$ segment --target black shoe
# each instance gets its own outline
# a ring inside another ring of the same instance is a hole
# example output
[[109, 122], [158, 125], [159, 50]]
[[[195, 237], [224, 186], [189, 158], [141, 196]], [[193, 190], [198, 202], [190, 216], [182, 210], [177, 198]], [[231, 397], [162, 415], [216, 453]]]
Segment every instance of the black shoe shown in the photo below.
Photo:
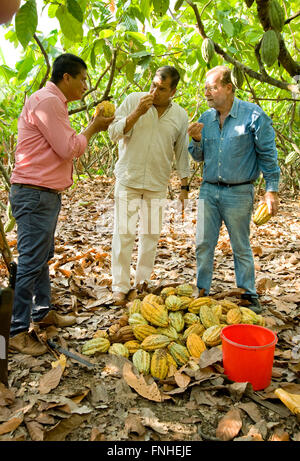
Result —
[[252, 304], [247, 305], [246, 307], [253, 311], [254, 313], [259, 314], [262, 312], [262, 308], [257, 296], [252, 295], [248, 294], [242, 294], [241, 298], [248, 301]]

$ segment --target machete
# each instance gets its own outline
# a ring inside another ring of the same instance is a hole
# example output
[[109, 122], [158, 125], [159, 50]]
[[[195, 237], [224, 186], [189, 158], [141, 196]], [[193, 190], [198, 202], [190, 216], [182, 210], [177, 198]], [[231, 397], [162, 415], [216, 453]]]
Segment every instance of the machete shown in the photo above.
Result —
[[79, 362], [84, 365], [89, 366], [87, 367], [92, 368], [96, 365], [84, 359], [78, 355], [69, 351], [66, 349], [58, 345], [53, 341], [49, 339], [46, 341], [50, 348], [55, 350], [74, 360]]

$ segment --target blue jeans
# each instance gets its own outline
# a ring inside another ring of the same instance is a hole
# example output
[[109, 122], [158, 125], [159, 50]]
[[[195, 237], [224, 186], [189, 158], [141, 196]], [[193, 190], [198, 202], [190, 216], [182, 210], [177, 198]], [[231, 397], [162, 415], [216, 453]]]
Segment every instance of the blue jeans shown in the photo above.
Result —
[[48, 261], [54, 256], [54, 236], [61, 205], [61, 195], [35, 189], [25, 188], [12, 184], [10, 192], [10, 200], [12, 208], [12, 213], [16, 220], [17, 228], [18, 261], [10, 335], [13, 336], [23, 331], [27, 331], [31, 320], [36, 321], [40, 320], [47, 314], [51, 307], [50, 279], [49, 274]]
[[250, 231], [250, 222], [253, 208], [254, 192], [254, 188], [252, 184], [248, 184], [230, 187], [220, 186], [204, 182], [200, 189], [198, 209], [196, 240], [197, 284], [199, 289], [205, 289], [205, 295], [209, 295], [213, 274], [214, 256], [215, 248], [218, 242], [219, 234], [222, 223], [224, 222], [228, 232], [233, 253], [235, 273], [237, 287], [245, 289], [245, 293], [256, 296], [254, 261], [249, 239]]

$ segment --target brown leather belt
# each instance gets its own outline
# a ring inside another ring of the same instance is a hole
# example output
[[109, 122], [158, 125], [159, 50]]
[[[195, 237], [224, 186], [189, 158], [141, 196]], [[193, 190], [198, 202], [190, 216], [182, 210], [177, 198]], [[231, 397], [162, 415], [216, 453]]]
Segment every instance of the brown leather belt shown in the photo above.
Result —
[[61, 191], [53, 189], [35, 185], [27, 184], [14, 183], [11, 185], [16, 185], [20, 187], [25, 188], [35, 189], [48, 192], [57, 194], [61, 194]]

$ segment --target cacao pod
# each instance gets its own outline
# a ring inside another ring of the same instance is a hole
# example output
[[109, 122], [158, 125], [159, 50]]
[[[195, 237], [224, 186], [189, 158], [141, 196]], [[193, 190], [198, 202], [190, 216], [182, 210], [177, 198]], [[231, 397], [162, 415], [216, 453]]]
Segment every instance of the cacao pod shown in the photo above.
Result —
[[138, 372], [145, 375], [149, 374], [150, 368], [151, 357], [149, 353], [143, 349], [139, 349], [133, 354], [132, 359], [133, 365], [137, 368]]
[[135, 313], [140, 313], [140, 309], [141, 303], [142, 301], [140, 299], [136, 299], [130, 304], [129, 309], [129, 316], [130, 316]]
[[261, 326], [265, 326], [265, 319], [262, 315], [256, 314], [256, 324]]
[[153, 377], [157, 379], [161, 380], [165, 379], [168, 373], [169, 365], [168, 361], [167, 352], [165, 349], [158, 349], [154, 351], [154, 352], [151, 359], [150, 372]]
[[233, 324], [237, 324], [241, 323], [242, 319], [242, 314], [240, 310], [235, 308], [234, 309], [230, 309], [227, 313], [226, 318], [226, 323], [230, 325]]
[[129, 356], [129, 352], [125, 345], [121, 343], [113, 343], [108, 350], [108, 353], [111, 354], [122, 356], [128, 358]]
[[187, 338], [186, 345], [187, 348], [190, 355], [190, 356], [194, 357], [199, 358], [203, 352], [206, 348], [205, 342], [198, 335], [194, 333], [190, 333]]
[[160, 334], [154, 334], [148, 336], [143, 340], [141, 344], [141, 348], [145, 350], [150, 351], [157, 349], [162, 348], [168, 345], [171, 341], [171, 340], [168, 336]]
[[152, 334], [156, 334], [156, 328], [150, 325], [134, 325], [133, 327], [133, 331], [134, 335], [137, 340], [142, 341], [148, 336]]
[[171, 342], [167, 347], [171, 355], [177, 364], [177, 365], [181, 366], [186, 364], [189, 360], [190, 356], [189, 355], [188, 349], [186, 347], [175, 342]]
[[178, 334], [176, 330], [173, 326], [169, 325], [168, 327], [164, 328], [157, 328], [157, 333], [162, 334], [167, 336], [173, 340], [176, 341], [178, 338]]
[[244, 80], [244, 74], [242, 70], [239, 67], [235, 66], [234, 66], [231, 73], [231, 78], [233, 85], [237, 88], [242, 88]]
[[183, 340], [186, 341], [189, 334], [194, 333], [192, 334], [196, 334], [200, 337], [202, 336], [205, 330], [204, 326], [199, 322], [196, 323], [191, 325], [187, 328], [186, 329], [183, 334]]
[[85, 355], [92, 355], [98, 352], [104, 353], [108, 351], [110, 346], [110, 342], [107, 338], [99, 337], [98, 338], [94, 338], [88, 341], [83, 345], [82, 350], [82, 354]]
[[222, 314], [223, 310], [222, 312], [222, 306], [219, 304], [214, 304], [216, 305], [212, 305], [211, 308], [212, 311], [214, 316], [218, 319], [220, 320], [220, 318]]
[[98, 330], [94, 333], [93, 338], [103, 337], [102, 338], [110, 339], [109, 338], [109, 336], [106, 330]]
[[222, 306], [222, 311], [225, 315], [230, 309], [235, 309], [233, 308], [239, 309], [239, 306], [235, 303], [229, 300], [225, 299], [224, 299], [220, 301], [220, 305]]
[[179, 297], [175, 295], [169, 295], [165, 300], [165, 305], [169, 311], [176, 311], [181, 310], [181, 302]]
[[256, 320], [257, 322], [256, 314], [250, 309], [242, 306], [241, 305], [240, 310], [242, 314], [242, 318], [241, 323], [246, 324], [255, 324]]
[[193, 291], [193, 287], [189, 284], [182, 284], [176, 287], [176, 294], [179, 296], [185, 296], [189, 297], [192, 296]]
[[103, 108], [103, 112], [102, 113], [103, 117], [107, 117], [108, 118], [113, 116], [115, 112], [115, 105], [112, 103], [108, 101], [103, 101], [97, 105], [93, 114], [93, 118], [94, 117], [98, 116], [99, 113], [102, 108]]
[[128, 325], [125, 326], [120, 328], [114, 335], [110, 335], [109, 338], [112, 344], [113, 343], [124, 343], [128, 341], [136, 339], [134, 334], [132, 326]]
[[141, 307], [141, 313], [148, 322], [153, 325], [161, 327], [167, 327], [169, 323], [168, 312], [167, 308], [163, 305], [161, 305], [155, 302], [150, 303], [148, 302], [144, 302], [143, 300]]
[[125, 341], [124, 345], [128, 350], [131, 355], [139, 349], [141, 348], [141, 343], [137, 340], [131, 340], [126, 342]]
[[175, 295], [176, 293], [176, 289], [173, 287], [166, 287], [164, 288], [163, 288], [160, 294], [160, 295], [164, 300], [167, 296], [171, 295]]
[[128, 321], [129, 323], [129, 325], [143, 325], [148, 324], [147, 320], [142, 316], [143, 315], [139, 313], [135, 313], [130, 316]]
[[185, 324], [183, 316], [181, 311], [176, 311], [178, 312], [171, 312], [169, 313], [169, 317], [170, 325], [174, 327], [178, 334], [180, 332], [184, 329]]
[[268, 222], [271, 217], [271, 214], [269, 214], [268, 207], [266, 203], [261, 203], [257, 208], [253, 216], [253, 222], [258, 226], [262, 225]]
[[190, 312], [187, 312], [183, 317], [186, 326], [194, 325], [192, 324], [199, 322], [200, 324], [200, 319], [197, 315]]
[[216, 317], [211, 307], [204, 305], [200, 307], [200, 318], [201, 322], [206, 329], [215, 325], [219, 325], [219, 318]]
[[283, 28], [285, 21], [285, 14], [284, 10], [277, 0], [269, 0], [268, 6], [269, 12], [269, 16], [270, 22], [272, 29], [277, 30], [275, 31], [281, 32]]
[[188, 311], [196, 314], [199, 314], [200, 308], [203, 305], [209, 305], [212, 303], [211, 298], [207, 297], [199, 297], [201, 298], [194, 299], [190, 304], [188, 308]]
[[206, 345], [211, 347], [216, 346], [221, 343], [221, 339], [220, 334], [222, 329], [222, 325], [214, 325], [205, 330], [202, 337], [203, 340]]
[[158, 296], [154, 294], [150, 294], [146, 295], [143, 299], [143, 301], [151, 302], [150, 303], [154, 301], [155, 302], [159, 304], [163, 304], [164, 302], [161, 296]]
[[215, 51], [214, 45], [213, 41], [209, 38], [205, 38], [202, 43], [201, 50], [202, 56], [205, 62], [208, 63], [210, 62], [214, 55]]
[[193, 298], [186, 296], [179, 296], [181, 306], [181, 310], [182, 308], [183, 310], [188, 308], [190, 304], [193, 300]]
[[270, 67], [275, 63], [278, 58], [279, 54], [279, 42], [277, 33], [272, 29], [265, 31], [262, 38], [260, 51], [261, 53], [261, 57], [264, 63], [269, 67]]

